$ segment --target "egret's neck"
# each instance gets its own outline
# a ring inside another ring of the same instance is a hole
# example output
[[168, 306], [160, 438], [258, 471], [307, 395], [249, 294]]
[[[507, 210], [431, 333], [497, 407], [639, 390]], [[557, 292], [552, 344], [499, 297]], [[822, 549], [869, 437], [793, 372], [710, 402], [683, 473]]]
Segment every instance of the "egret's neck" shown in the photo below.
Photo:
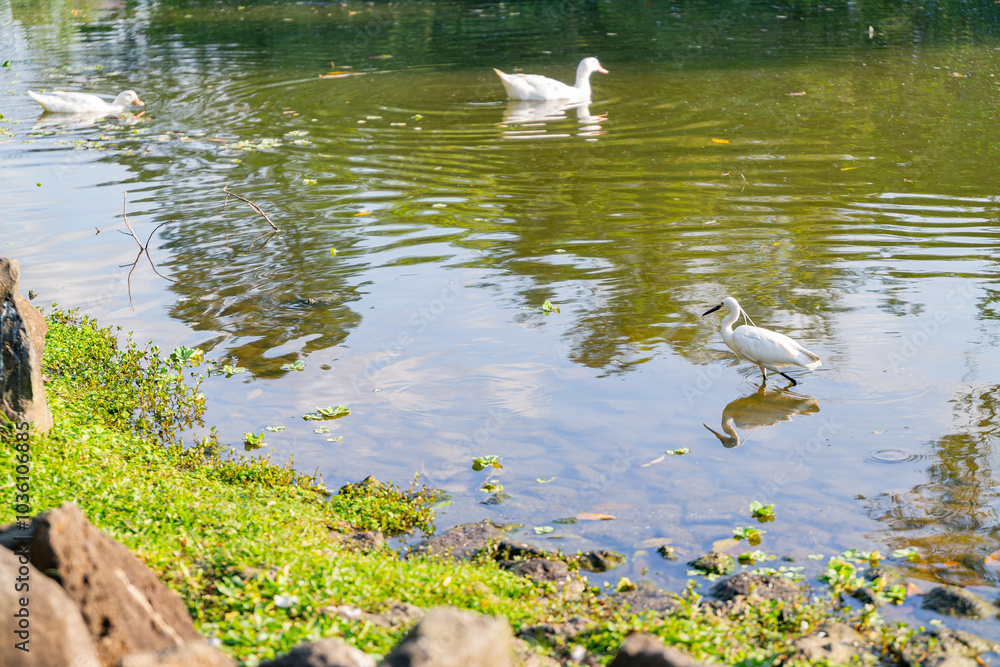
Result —
[[737, 308], [730, 311], [722, 321], [722, 336], [727, 345], [731, 347], [731, 343], [733, 336], [733, 324], [739, 319], [741, 312], [741, 308]]

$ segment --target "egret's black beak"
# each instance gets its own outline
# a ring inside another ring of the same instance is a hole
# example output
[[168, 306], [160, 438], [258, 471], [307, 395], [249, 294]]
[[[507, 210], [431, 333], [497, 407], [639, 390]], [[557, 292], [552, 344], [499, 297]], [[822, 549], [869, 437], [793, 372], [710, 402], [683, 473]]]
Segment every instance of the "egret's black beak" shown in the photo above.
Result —
[[720, 309], [721, 308], [723, 304], [719, 304], [705, 312], [702, 316], [705, 316], [714, 312]]

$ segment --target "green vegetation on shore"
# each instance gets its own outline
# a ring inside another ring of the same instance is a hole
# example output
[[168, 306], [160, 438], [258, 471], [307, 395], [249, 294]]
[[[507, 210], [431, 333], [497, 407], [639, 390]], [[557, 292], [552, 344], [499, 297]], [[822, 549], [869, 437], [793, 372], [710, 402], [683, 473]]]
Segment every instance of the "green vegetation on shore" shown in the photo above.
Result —
[[[299, 642], [337, 635], [369, 653], [386, 654], [408, 629], [401, 626], [382, 627], [323, 611], [346, 605], [376, 614], [398, 601], [425, 607], [447, 604], [507, 618], [515, 631], [544, 622], [558, 623], [582, 615], [594, 624], [572, 640], [607, 663], [627, 633], [637, 630], [652, 632], [700, 658], [742, 665], [797, 664], [791, 642], [827, 618], [847, 619], [832, 598], [756, 602], [728, 615], [706, 612], [692, 588], [680, 596], [681, 604], [669, 613], [634, 615], [589, 587], [579, 597], [562, 594], [552, 584], [536, 583], [506, 571], [492, 561], [469, 563], [423, 557], [402, 559], [390, 548], [363, 553], [343, 546], [333, 533], [358, 528], [394, 534], [412, 528], [430, 530], [429, 490], [374, 483], [351, 485], [332, 499], [315, 479], [263, 458], [225, 458], [213, 453], [209, 442], [185, 449], [178, 443], [180, 428], [199, 421], [205, 403], [188, 371], [191, 355], [159, 356], [155, 348], [141, 349], [87, 318], [57, 310], [50, 314], [45, 361], [48, 399], [57, 424], [49, 434], [32, 440], [31, 495], [34, 513], [74, 501], [94, 524], [131, 549], [185, 600], [199, 630], [247, 666], [283, 653]], [[884, 648], [895, 654], [908, 635], [906, 628], [879, 628], [873, 609], [862, 613]], [[538, 650], [565, 661], [570, 646], [559, 640]], [[13, 478], [13, 457], [5, 456], [0, 466], [3, 479]], [[9, 503], [0, 512], [0, 521], [13, 520]]]

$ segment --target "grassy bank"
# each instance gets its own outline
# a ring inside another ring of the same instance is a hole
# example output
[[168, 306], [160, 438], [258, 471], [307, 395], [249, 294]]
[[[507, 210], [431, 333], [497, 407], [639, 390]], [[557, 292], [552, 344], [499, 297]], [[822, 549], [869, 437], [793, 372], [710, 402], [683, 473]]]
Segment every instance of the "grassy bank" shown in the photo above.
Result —
[[[50, 327], [45, 357], [49, 403], [57, 424], [47, 436], [33, 439], [31, 482], [33, 512], [40, 512], [68, 501], [76, 502], [93, 523], [129, 547], [185, 599], [198, 629], [247, 666], [284, 652], [300, 641], [337, 635], [369, 653], [385, 654], [408, 628], [379, 626], [324, 613], [324, 608], [347, 605], [377, 614], [398, 600], [424, 607], [446, 604], [506, 617], [514, 629], [583, 615], [597, 624], [573, 640], [606, 663], [629, 631], [652, 631], [696, 656], [740, 665], [793, 664], [791, 641], [827, 617], [844, 617], [830, 597], [801, 603], [762, 602], [731, 616], [706, 614], [689, 591], [675, 611], [657, 615], [632, 615], [589, 588], [579, 599], [563, 599], [551, 585], [532, 583], [489, 562], [473, 564], [423, 558], [402, 560], [388, 548], [365, 554], [342, 547], [330, 532], [356, 526], [392, 532], [431, 525], [427, 491], [379, 485], [330, 498], [314, 480], [268, 460], [213, 455], [210, 441], [187, 449], [178, 442], [179, 429], [198, 420], [204, 403], [190, 365], [199, 358], [189, 351], [167, 356], [129, 343], [116, 344], [116, 332], [101, 329], [87, 318], [55, 310], [48, 318]], [[906, 630], [881, 628], [877, 633], [887, 647], [905, 640]], [[566, 661], [569, 647], [559, 642], [539, 650]], [[0, 464], [2, 479], [13, 478], [14, 458], [8, 454]], [[0, 522], [13, 520], [10, 504], [0, 508]], [[865, 621], [876, 626], [877, 614], [868, 611]]]

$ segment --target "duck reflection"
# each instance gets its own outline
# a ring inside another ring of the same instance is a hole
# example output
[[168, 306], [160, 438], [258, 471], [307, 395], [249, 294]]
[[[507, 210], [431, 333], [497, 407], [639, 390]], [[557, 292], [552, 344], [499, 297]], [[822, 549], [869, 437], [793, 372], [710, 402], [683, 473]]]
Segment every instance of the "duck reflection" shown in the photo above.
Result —
[[575, 110], [579, 126], [574, 134], [584, 137], [594, 137], [606, 133], [600, 124], [607, 119], [607, 114], [591, 115], [588, 102], [574, 103], [563, 100], [547, 100], [543, 101], [525, 100], [510, 100], [504, 112], [503, 120], [499, 125], [504, 128], [503, 137], [513, 139], [530, 139], [568, 137], [572, 135], [567, 132], [549, 132], [546, 123], [566, 120], [570, 111]]
[[35, 121], [32, 130], [78, 129], [92, 126], [101, 122], [122, 125], [133, 125], [141, 121], [143, 117], [143, 112], [119, 118], [100, 112], [66, 113], [53, 113], [45, 112]]
[[[738, 398], [729, 403], [723, 410], [721, 421], [722, 434], [703, 424], [710, 431], [718, 438], [725, 448], [735, 448], [742, 444], [758, 429], [776, 424], [781, 421], [789, 421], [795, 415], [809, 415], [819, 412], [818, 401], [812, 397], [785, 390], [768, 389], [762, 384], [754, 394]], [[741, 436], [737, 428], [750, 431], [745, 436]]]

